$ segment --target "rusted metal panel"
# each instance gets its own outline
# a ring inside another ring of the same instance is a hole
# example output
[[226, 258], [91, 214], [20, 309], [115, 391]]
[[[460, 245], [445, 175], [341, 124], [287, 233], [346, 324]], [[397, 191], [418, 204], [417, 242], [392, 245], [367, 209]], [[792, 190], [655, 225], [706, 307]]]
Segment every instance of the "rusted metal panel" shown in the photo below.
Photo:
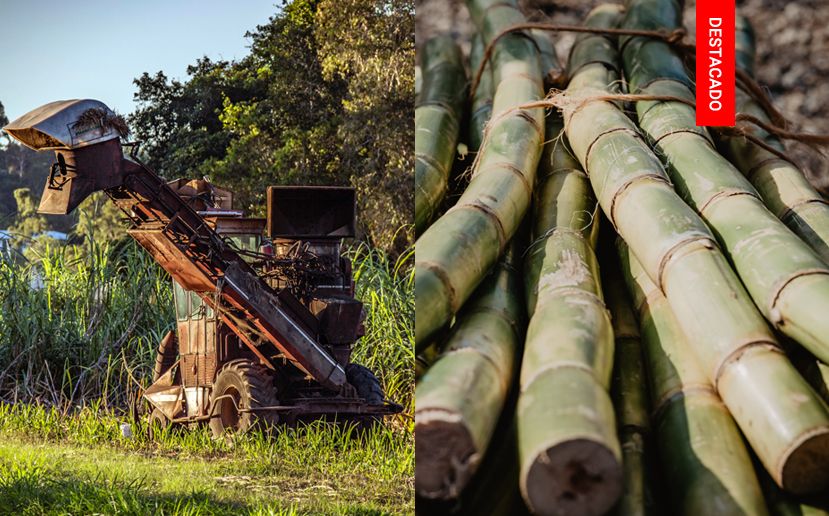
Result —
[[166, 184], [181, 197], [190, 203], [191, 207], [198, 211], [207, 209], [211, 206], [221, 210], [232, 210], [233, 198], [233, 192], [217, 186], [203, 179], [192, 179], [180, 178], [169, 182]]
[[207, 292], [215, 289], [215, 282], [203, 270], [193, 266], [191, 259], [160, 229], [132, 229], [127, 232], [146, 249], [163, 269], [169, 273], [171, 277], [186, 289], [197, 292]]
[[178, 346], [176, 332], [170, 330], [165, 336], [160, 343], [157, 354], [153, 377], [155, 382], [166, 372], [171, 369], [178, 359]]
[[189, 336], [190, 342], [190, 352], [200, 354], [205, 354], [210, 350], [213, 343], [207, 341], [206, 322], [203, 314], [200, 318], [189, 320], [190, 328], [190, 332]]
[[218, 346], [216, 339], [216, 327], [217, 323], [215, 317], [213, 319], [205, 318], [205, 353], [216, 353]]
[[144, 396], [149, 402], [160, 410], [171, 420], [180, 416], [183, 410], [184, 398], [182, 386], [175, 381], [175, 376], [178, 365], [176, 364], [165, 373], [144, 392]]
[[55, 151], [56, 161], [52, 166], [46, 181], [38, 212], [48, 214], [66, 214], [72, 211], [93, 192], [119, 185], [123, 181], [120, 163], [123, 157], [120, 145], [116, 139], [95, 146], [69, 150], [64, 149]]
[[3, 128], [9, 134], [25, 146], [37, 151], [67, 148], [78, 148], [110, 140], [117, 140], [120, 135], [111, 125], [105, 124], [83, 123], [85, 113], [95, 110], [109, 116], [116, 115], [103, 102], [90, 99], [73, 99], [48, 103], [23, 115]]
[[191, 343], [189, 325], [189, 321], [184, 320], [176, 322], [177, 328], [178, 338], [180, 343], [179, 348], [179, 354], [190, 354], [194, 352], [190, 348]]
[[182, 354], [180, 358], [180, 366], [183, 384], [185, 387], [200, 386], [212, 386], [217, 366], [216, 355], [214, 352], [209, 354]]

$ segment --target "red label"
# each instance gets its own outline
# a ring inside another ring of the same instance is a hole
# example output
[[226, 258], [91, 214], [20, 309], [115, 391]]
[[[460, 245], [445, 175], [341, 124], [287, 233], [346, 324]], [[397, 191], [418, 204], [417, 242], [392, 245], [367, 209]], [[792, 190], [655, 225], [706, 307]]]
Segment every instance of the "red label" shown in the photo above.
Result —
[[696, 123], [700, 126], [735, 126], [735, 0], [697, 0], [696, 7]]

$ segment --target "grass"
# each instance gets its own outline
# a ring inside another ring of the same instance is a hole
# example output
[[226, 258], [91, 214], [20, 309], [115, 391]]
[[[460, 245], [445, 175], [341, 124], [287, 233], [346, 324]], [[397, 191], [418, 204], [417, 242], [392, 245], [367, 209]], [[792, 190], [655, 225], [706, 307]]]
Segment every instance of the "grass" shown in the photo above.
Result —
[[415, 316], [414, 286], [413, 249], [393, 261], [383, 252], [363, 244], [350, 250], [347, 254], [354, 264], [353, 272], [356, 284], [356, 297], [362, 301], [367, 310], [366, 325], [366, 334], [355, 349], [353, 360], [368, 367], [377, 373], [383, 383], [387, 396], [405, 406], [408, 414], [413, 414], [414, 390], [414, 345], [413, 324]]
[[[72, 246], [46, 248], [39, 259], [30, 263], [0, 261], [0, 514], [308, 514], [319, 513], [376, 514], [413, 512], [414, 453], [411, 416], [413, 404], [413, 270], [410, 253], [394, 261], [381, 252], [360, 244], [347, 252], [353, 261], [358, 296], [367, 306], [366, 334], [355, 347], [354, 360], [375, 370], [391, 399], [406, 406], [406, 414], [358, 438], [352, 429], [321, 422], [268, 435], [254, 433], [227, 440], [213, 440], [205, 427], [163, 434], [154, 441], [147, 440], [143, 420], [132, 421], [128, 414], [148, 384], [159, 340], [174, 324], [170, 279], [135, 243], [127, 244], [96, 246], [86, 252]], [[119, 424], [130, 421], [134, 437], [122, 438]]]
[[58, 408], [27, 404], [1, 404], [0, 409], [0, 514], [84, 513], [131, 514], [161, 513], [174, 514], [294, 514], [317, 513], [378, 514], [411, 512], [413, 492], [413, 437], [409, 432], [380, 426], [358, 439], [348, 427], [319, 423], [282, 431], [272, 436], [254, 432], [227, 440], [213, 440], [205, 428], [179, 432], [167, 432], [154, 441], [147, 440], [142, 421], [133, 424], [133, 438], [122, 438], [119, 426], [124, 421], [93, 405], [66, 416]]

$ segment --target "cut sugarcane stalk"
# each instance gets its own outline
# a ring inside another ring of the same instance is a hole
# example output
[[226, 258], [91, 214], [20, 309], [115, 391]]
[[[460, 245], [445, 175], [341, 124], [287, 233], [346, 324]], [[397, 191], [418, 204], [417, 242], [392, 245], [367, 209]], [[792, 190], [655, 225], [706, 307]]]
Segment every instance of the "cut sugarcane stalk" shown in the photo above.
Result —
[[[518, 486], [518, 465], [517, 432], [514, 422], [514, 410], [505, 415], [510, 423], [495, 436], [485, 459], [481, 466], [479, 473], [464, 493], [460, 503], [459, 515], [478, 516], [483, 514], [495, 516], [510, 516], [527, 513]], [[514, 403], [509, 408], [514, 409]]]
[[653, 403], [653, 422], [661, 464], [668, 490], [666, 500], [671, 507], [670, 513], [691, 516], [705, 514], [766, 514], [764, 499], [748, 453], [736, 425], [700, 366], [662, 293], [650, 279], [621, 239], [618, 244], [623, 273], [639, 315]]
[[808, 497], [797, 497], [785, 492], [778, 487], [761, 467], [756, 467], [760, 483], [765, 495], [766, 501], [769, 511], [772, 516], [829, 516], [829, 498], [826, 494]]
[[[488, 140], [480, 152], [470, 183], [456, 204], [431, 226], [416, 242], [415, 287], [416, 306], [415, 339], [417, 348], [427, 341], [430, 335], [448, 323], [494, 264], [517, 229], [529, 205], [544, 134], [544, 114], [541, 108], [515, 109], [526, 103], [540, 100], [544, 94], [537, 49], [534, 42], [524, 33], [516, 32], [499, 39], [495, 46], [491, 62], [496, 90], [493, 107], [493, 118], [488, 130]], [[470, 11], [486, 42], [492, 41], [501, 30], [526, 20], [513, 0], [471, 0], [469, 4]]]
[[[825, 263], [829, 263], [829, 204], [808, 181], [801, 170], [793, 163], [783, 159], [742, 137], [719, 134], [717, 138], [720, 149], [748, 179], [757, 190], [770, 210], [793, 231], [817, 252]], [[738, 49], [736, 65], [742, 70], [753, 76], [754, 36], [748, 20], [737, 16], [737, 37]], [[771, 123], [771, 119], [761, 106], [739, 87], [736, 91], [736, 108], [738, 112], [750, 114], [766, 123]], [[778, 138], [759, 128], [755, 128], [753, 134], [775, 149], [782, 152], [786, 149]]]
[[[824, 361], [829, 361], [829, 318], [825, 314], [829, 303], [829, 267], [804, 242], [765, 207], [757, 192], [743, 175], [725, 158], [717, 152], [706, 128], [696, 126], [694, 108], [677, 101], [642, 101], [636, 103], [639, 123], [661, 157], [678, 192], [689, 205], [694, 207], [712, 230], [755, 303], [775, 328], [800, 343]], [[624, 47], [624, 68], [633, 93], [649, 95], [670, 95], [694, 101], [691, 78], [684, 72], [680, 55], [664, 41], [641, 37], [628, 39]], [[626, 29], [643, 29], [658, 23], [662, 29], [671, 30], [681, 26], [681, 7], [672, 0], [661, 0], [656, 10], [653, 0], [631, 0], [623, 25]]]
[[[521, 489], [524, 500], [533, 512], [541, 514], [603, 514], [613, 506], [622, 492], [621, 450], [615, 430], [613, 407], [608, 393], [613, 355], [613, 336], [610, 319], [603, 301], [592, 237], [598, 224], [594, 217], [596, 203], [585, 175], [566, 149], [563, 138], [554, 137], [546, 145], [539, 169], [534, 215], [534, 242], [528, 251], [526, 267], [529, 321], [521, 372], [521, 392], [518, 400], [517, 413]], [[547, 135], [559, 135], [563, 126], [556, 114], [548, 120]]]
[[[575, 71], [562, 102], [567, 135], [578, 158], [587, 171], [603, 211], [630, 248], [654, 283], [664, 292], [685, 335], [692, 343], [701, 366], [774, 480], [792, 492], [808, 492], [823, 489], [829, 484], [829, 469], [822, 466], [829, 461], [829, 409], [800, 376], [781, 351], [773, 335], [716, 244], [714, 236], [697, 214], [687, 206], [673, 189], [662, 166], [628, 117], [613, 102], [582, 100], [600, 93], [615, 92], [618, 65], [616, 58], [607, 63], [595, 62], [607, 53], [606, 36], [589, 36], [578, 39], [576, 45], [595, 45], [598, 50], [593, 62], [572, 60], [567, 66]], [[596, 15], [587, 18], [597, 26], [609, 19]]]
[[651, 461], [649, 450], [650, 418], [646, 376], [643, 362], [641, 340], [637, 321], [631, 307], [623, 281], [618, 275], [618, 267], [607, 268], [609, 264], [601, 263], [604, 267], [604, 291], [611, 314], [615, 343], [614, 363], [611, 392], [617, 420], [617, 430], [623, 454], [624, 490], [615, 511], [618, 516], [640, 516], [651, 513], [653, 509], [653, 498], [651, 493], [648, 466]]
[[521, 283], [516, 264], [524, 246], [514, 242], [488, 278], [479, 288], [460, 314], [442, 355], [423, 377], [417, 386], [415, 420], [416, 465], [415, 486], [419, 496], [430, 499], [448, 499], [458, 497], [476, 471], [488, 447], [515, 375], [515, 359], [523, 333], [524, 314]]
[[419, 234], [427, 226], [446, 194], [449, 175], [456, 151], [462, 108], [466, 90], [466, 78], [460, 50], [451, 37], [442, 35], [430, 39], [423, 46], [422, 57], [422, 84], [418, 102], [415, 112], [415, 229]]

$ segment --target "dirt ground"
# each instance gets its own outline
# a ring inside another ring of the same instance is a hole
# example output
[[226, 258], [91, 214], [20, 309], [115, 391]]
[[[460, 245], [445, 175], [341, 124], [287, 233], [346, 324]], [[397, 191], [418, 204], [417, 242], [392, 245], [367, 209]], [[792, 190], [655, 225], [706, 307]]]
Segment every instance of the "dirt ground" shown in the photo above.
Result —
[[[757, 35], [757, 73], [760, 84], [767, 88], [775, 104], [791, 123], [795, 130], [814, 133], [829, 133], [829, 0], [737, 0], [738, 12], [751, 20]], [[460, 43], [466, 53], [469, 49], [469, 40], [474, 29], [468, 11], [461, 0], [417, 0], [416, 5], [416, 39], [418, 43], [437, 33], [448, 32]], [[602, 2], [598, 0], [522, 0], [528, 16], [538, 19], [549, 19], [556, 23], [579, 24], [592, 7]], [[801, 145], [789, 144], [789, 152], [805, 169], [809, 178], [825, 195], [829, 195], [829, 159]], [[556, 48], [562, 60], [566, 57], [575, 38], [573, 34], [562, 33], [555, 37]], [[685, 24], [692, 36], [694, 27], [695, 0], [686, 0]], [[824, 152], [829, 155], [829, 147]]]

